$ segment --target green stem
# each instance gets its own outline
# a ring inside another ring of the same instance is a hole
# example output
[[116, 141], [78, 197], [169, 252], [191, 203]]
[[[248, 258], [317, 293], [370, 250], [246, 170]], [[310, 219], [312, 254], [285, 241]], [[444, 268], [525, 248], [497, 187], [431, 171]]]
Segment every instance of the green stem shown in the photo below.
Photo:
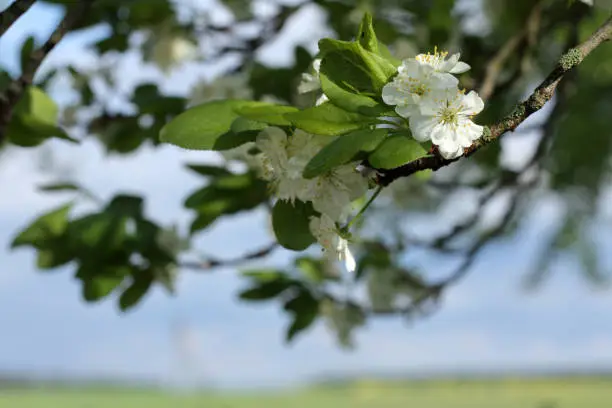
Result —
[[347, 231], [351, 226], [368, 208], [371, 205], [381, 192], [383, 188], [383, 186], [379, 186], [374, 193], [367, 202], [356, 215], [347, 225], [346, 227]]

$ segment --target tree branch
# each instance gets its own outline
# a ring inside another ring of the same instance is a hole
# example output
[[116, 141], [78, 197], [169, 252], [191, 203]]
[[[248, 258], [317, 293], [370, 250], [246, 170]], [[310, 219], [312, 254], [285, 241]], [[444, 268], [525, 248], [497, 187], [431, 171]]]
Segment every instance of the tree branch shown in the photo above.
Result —
[[[524, 42], [525, 43], [533, 45], [533, 38], [538, 27], [542, 12], [541, 1], [535, 1], [532, 10], [527, 18], [523, 29], [510, 38], [500, 49], [497, 54], [493, 57], [487, 65], [485, 73], [485, 77], [478, 92], [483, 100], [489, 99], [496, 89], [497, 80], [502, 71], [506, 62]], [[521, 50], [526, 53], [526, 46]], [[521, 72], [520, 68], [517, 72]]]
[[[512, 112], [498, 122], [485, 129], [485, 135], [471, 146], [465, 149], [464, 157], [469, 157], [484, 146], [496, 140], [508, 131], [512, 131], [531, 115], [539, 110], [553, 97], [555, 90], [564, 75], [580, 63], [597, 47], [612, 37], [612, 17], [610, 17], [602, 25], [590, 38], [576, 47], [571, 49], [561, 57], [556, 67], [533, 92], [528, 99], [518, 104]], [[429, 155], [417, 159], [397, 168], [380, 172], [377, 183], [384, 186], [388, 185], [396, 179], [409, 176], [419, 171], [430, 169], [435, 171], [460, 159], [458, 158], [449, 160], [437, 155]]]
[[0, 36], [2, 36], [12, 25], [14, 23], [35, 3], [35, 0], [16, 0], [7, 7], [4, 11], [0, 12]]
[[82, 0], [69, 9], [61, 22], [48, 39], [42, 46], [31, 53], [24, 67], [21, 76], [11, 82], [0, 100], [0, 144], [5, 136], [5, 129], [11, 118], [15, 106], [22, 96], [28, 86], [32, 85], [36, 72], [45, 58], [61, 40], [68, 31], [81, 19], [85, 16], [87, 11], [92, 4], [94, 0]]
[[277, 242], [272, 242], [266, 246], [254, 251], [248, 252], [241, 256], [223, 260], [213, 258], [209, 258], [203, 261], [195, 262], [185, 262], [180, 264], [179, 267], [185, 269], [196, 271], [208, 271], [215, 268], [223, 267], [236, 266], [248, 261], [265, 257], [270, 254], [280, 246]]

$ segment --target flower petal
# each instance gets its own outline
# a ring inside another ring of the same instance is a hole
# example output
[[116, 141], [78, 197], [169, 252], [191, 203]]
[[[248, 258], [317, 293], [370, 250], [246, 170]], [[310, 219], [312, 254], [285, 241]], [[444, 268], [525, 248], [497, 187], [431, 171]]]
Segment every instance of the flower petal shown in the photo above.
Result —
[[468, 94], [463, 96], [461, 100], [462, 108], [459, 113], [463, 115], [475, 115], [481, 112], [484, 108], [484, 102], [475, 91], [470, 91]]
[[350, 250], [347, 243], [343, 253], [344, 262], [346, 270], [350, 273], [354, 273], [356, 269], [356, 263], [355, 259]]
[[431, 129], [431, 140], [433, 144], [440, 145], [445, 143], [449, 140], [453, 140], [454, 136], [452, 133], [452, 129], [448, 126], [438, 123]]
[[330, 100], [328, 98], [325, 94], [323, 94], [316, 100], [315, 105], [316, 106], [318, 106]]
[[419, 106], [416, 104], [404, 104], [402, 105], [397, 105], [395, 109], [396, 113], [402, 117], [407, 118], [409, 118], [415, 114], [419, 114]]
[[437, 115], [440, 110], [444, 107], [447, 99], [447, 92], [444, 90], [433, 90], [424, 97], [420, 98], [418, 106], [419, 113], [423, 115], [429, 116], [433, 116]]
[[325, 182], [318, 190], [312, 199], [313, 207], [314, 209], [334, 221], [341, 221], [351, 201], [348, 192], [344, 190], [338, 189], [334, 186]]
[[464, 147], [469, 147], [473, 142], [481, 137], [483, 133], [484, 127], [476, 124], [470, 120], [466, 118], [460, 118], [458, 122], [457, 135], [457, 139], [460, 144]]
[[410, 122], [410, 128], [415, 139], [420, 142], [425, 142], [431, 138], [431, 133], [434, 127], [438, 124], [438, 120], [432, 116], [428, 116], [420, 114], [416, 114], [411, 117]]
[[410, 97], [410, 93], [408, 87], [402, 84], [402, 82], [396, 78], [395, 80], [385, 85], [382, 90], [382, 98], [385, 103], [389, 105], [396, 105], [404, 103]]
[[460, 74], [466, 72], [471, 69], [470, 65], [464, 62], [459, 61], [456, 64], [453, 68], [448, 71], [449, 73], [454, 74]]
[[463, 155], [464, 151], [461, 147], [457, 145], [446, 144], [442, 146], [438, 146], [438, 149], [442, 157], [448, 160], [451, 160], [459, 157]]
[[439, 68], [439, 71], [444, 72], [450, 72], [454, 66], [458, 63], [460, 55], [461, 54], [458, 53], [451, 55], [449, 59], [447, 61], [444, 56], [443, 58]]
[[316, 76], [312, 75], [308, 73], [302, 73], [302, 79], [297, 89], [299, 94], [311, 92], [321, 88], [320, 79]]
[[411, 58], [404, 60], [398, 69], [399, 76], [406, 76], [413, 77], [417, 78], [421, 76], [425, 73], [422, 69], [422, 65], [415, 60]]
[[335, 253], [336, 247], [335, 243], [337, 235], [335, 224], [330, 218], [322, 214], [320, 217], [310, 217], [309, 227], [310, 231], [324, 249], [329, 252]]
[[457, 78], [449, 73], [439, 72], [432, 73], [432, 78], [436, 80], [430, 81], [432, 89], [448, 89], [457, 87], [459, 82]]
[[446, 159], [452, 159], [456, 158], [460, 156], [464, 153], [462, 148], [456, 141], [454, 135], [445, 138], [440, 141], [443, 143], [438, 144], [438, 150], [442, 156]]
[[277, 127], [268, 127], [259, 133], [256, 139], [256, 145], [271, 162], [272, 166], [276, 168], [285, 166], [288, 159], [286, 150], [287, 140], [287, 135], [283, 130]]

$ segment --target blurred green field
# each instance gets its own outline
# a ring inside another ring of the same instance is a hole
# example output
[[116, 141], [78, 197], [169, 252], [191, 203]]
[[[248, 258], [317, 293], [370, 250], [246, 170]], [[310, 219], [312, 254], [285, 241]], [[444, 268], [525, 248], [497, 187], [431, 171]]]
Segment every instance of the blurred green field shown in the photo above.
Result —
[[181, 395], [152, 391], [32, 390], [0, 390], [0, 408], [165, 408], [341, 408], [375, 407], [380, 408], [445, 408], [454, 407], [487, 408], [612, 408], [612, 379], [567, 379], [562, 380], [499, 380], [483, 382], [463, 381], [399, 382], [395, 383], [373, 382], [361, 382], [350, 386], [321, 388], [281, 393], [233, 393], [190, 395]]

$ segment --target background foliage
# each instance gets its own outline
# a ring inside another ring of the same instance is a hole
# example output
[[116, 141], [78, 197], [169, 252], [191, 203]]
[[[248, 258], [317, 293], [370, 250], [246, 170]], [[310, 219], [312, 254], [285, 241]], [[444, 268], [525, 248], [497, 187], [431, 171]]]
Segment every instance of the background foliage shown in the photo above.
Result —
[[[364, 11], [373, 12], [377, 36], [400, 59], [438, 47], [460, 52], [473, 69], [461, 77], [462, 86], [479, 91], [487, 103], [479, 122], [486, 124], [501, 118], [552, 69], [563, 52], [591, 34], [611, 12], [608, 8], [561, 0], [500, 0], [493, 2], [441, 0], [283, 1], [252, 2], [247, 0], [221, 0], [228, 17], [219, 23], [205, 10], [181, 1], [157, 0], [99, 0], [80, 2], [88, 7], [67, 28], [70, 34], [101, 25], [108, 29], [108, 36], [92, 45], [98, 57], [93, 68], [62, 66], [39, 71], [31, 84], [22, 81], [46, 47], [30, 38], [22, 45], [21, 74], [0, 71], [0, 89], [4, 101], [16, 84], [24, 85], [19, 100], [10, 113], [4, 104], [0, 137], [6, 155], [13, 149], [39, 146], [56, 137], [73, 144], [94, 137], [110, 155], [131, 155], [146, 145], [158, 146], [160, 129], [172, 118], [195, 104], [222, 98], [238, 98], [310, 106], [318, 95], [295, 92], [302, 73], [311, 70], [312, 51], [298, 45], [288, 67], [267, 66], [257, 55], [285, 30], [304, 30], [291, 22], [303, 9], [314, 5], [324, 12], [332, 37], [352, 41]], [[357, 245], [359, 288], [348, 298], [342, 294], [346, 278], [314, 249], [297, 255], [294, 264], [244, 272], [245, 288], [238, 296], [246, 302], [278, 301], [288, 316], [288, 341], [321, 317], [327, 322], [343, 346], [353, 345], [352, 332], [374, 316], [392, 314], [413, 317], [433, 312], [447, 288], [465, 274], [482, 249], [491, 242], [521, 232], [537, 200], [555, 197], [565, 210], [553, 229], [541, 239], [540, 260], [525, 274], [527, 287], [538, 287], [554, 270], [554, 260], [560, 256], [576, 258], [587, 281], [600, 285], [608, 279], [593, 230], [604, 219], [609, 179], [612, 132], [607, 115], [612, 109], [612, 46], [600, 46], [560, 86], [550, 109], [506, 137], [537, 137], [535, 152], [524, 151], [526, 165], [506, 165], [501, 144], [493, 143], [470, 158], [430, 175], [401, 179], [390, 186], [359, 227], [364, 240]], [[192, 163], [184, 164], [203, 178], [201, 188], [181, 200], [193, 219], [190, 225], [175, 227], [155, 223], [142, 211], [144, 198], [120, 193], [106, 203], [71, 179], [40, 187], [46, 192], [72, 191], [75, 200], [39, 215], [14, 238], [13, 247], [34, 247], [37, 265], [43, 272], [68, 264], [82, 283], [82, 298], [94, 302], [112, 295], [124, 311], [136, 305], [153, 285], [161, 285], [171, 292], [177, 274], [262, 258], [278, 248], [274, 243], [255, 243], [253, 252], [230, 260], [202, 258], [189, 242], [220, 220], [272, 205], [265, 184], [243, 165], [237, 165], [241, 157], [229, 138], [215, 140], [226, 164]], [[159, 83], [144, 81], [128, 92], [117, 88], [122, 73], [112, 68], [133, 52], [142, 56], [142, 64], [156, 66], [161, 72], [172, 72], [187, 63], [199, 65], [203, 71], [216, 62], [230, 67], [217, 79], [202, 82], [187, 95], [164, 93]], [[476, 197], [479, 206], [472, 215], [438, 234], [423, 230], [423, 236], [411, 236], [401, 226], [416, 216], [436, 217], [459, 193]], [[455, 259], [459, 267], [443, 285], [433, 278], [439, 271], [424, 270], [404, 261], [408, 252], [422, 250]], [[249, 138], [259, 129], [227, 112], [209, 106], [197, 119], [198, 125], [214, 133], [216, 125]], [[50, 89], [65, 77], [78, 97], [73, 103], [60, 105], [50, 96]], [[82, 200], [94, 200], [98, 210], [83, 215], [72, 210]], [[501, 214], [494, 220], [485, 220], [485, 214], [497, 202], [503, 202]], [[67, 9], [67, 20], [77, 6], [74, 1], [52, 0]]]

